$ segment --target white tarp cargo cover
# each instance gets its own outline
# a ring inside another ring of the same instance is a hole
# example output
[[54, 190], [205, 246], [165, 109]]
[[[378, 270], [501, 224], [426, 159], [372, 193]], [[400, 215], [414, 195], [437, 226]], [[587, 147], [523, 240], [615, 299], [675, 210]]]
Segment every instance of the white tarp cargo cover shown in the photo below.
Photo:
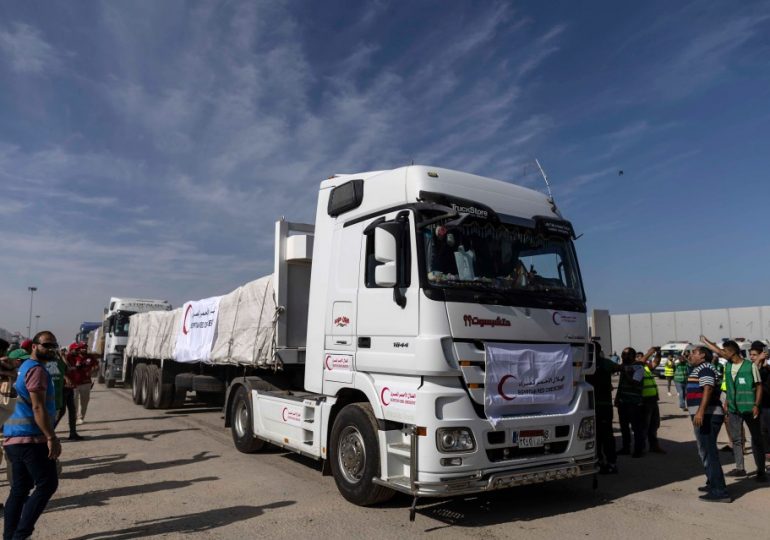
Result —
[[574, 393], [573, 376], [572, 347], [568, 344], [530, 344], [488, 343], [486, 347], [486, 366], [484, 404], [486, 416], [494, 425], [505, 416], [538, 412], [556, 412], [569, 404]]
[[[267, 276], [248, 283], [229, 293], [218, 298], [218, 306], [212, 345], [208, 359], [200, 358], [185, 361], [205, 361], [215, 364], [235, 364], [268, 365], [274, 361], [275, 328], [278, 313], [275, 301], [272, 276]], [[126, 354], [130, 357], [179, 360], [175, 353], [186, 307], [168, 311], [152, 311], [131, 316]]]
[[[182, 316], [177, 327], [176, 341], [173, 358], [177, 361], [186, 363], [199, 362], [210, 362], [210, 357], [215, 335], [216, 323], [218, 319], [220, 296], [194, 301], [187, 301], [182, 308]], [[162, 335], [161, 329], [159, 327], [157, 335]]]

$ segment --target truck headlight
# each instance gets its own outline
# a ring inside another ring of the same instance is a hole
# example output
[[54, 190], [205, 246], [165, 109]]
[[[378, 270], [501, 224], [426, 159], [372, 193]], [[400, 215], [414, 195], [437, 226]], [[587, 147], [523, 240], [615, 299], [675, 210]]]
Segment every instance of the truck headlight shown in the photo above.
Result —
[[578, 438], [582, 440], [594, 438], [595, 432], [595, 420], [593, 416], [589, 417], [583, 418], [580, 424], [578, 432]]
[[470, 429], [463, 427], [451, 427], [447, 428], [439, 428], [436, 432], [436, 441], [438, 450], [442, 452], [466, 452], [474, 450], [476, 446], [475, 440]]

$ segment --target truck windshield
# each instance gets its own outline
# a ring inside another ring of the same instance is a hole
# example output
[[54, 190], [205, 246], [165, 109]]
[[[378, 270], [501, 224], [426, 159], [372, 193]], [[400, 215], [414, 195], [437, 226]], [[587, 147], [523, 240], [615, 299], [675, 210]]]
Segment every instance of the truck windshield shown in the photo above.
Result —
[[566, 309], [576, 302], [580, 304], [584, 302], [583, 290], [571, 240], [565, 236], [543, 234], [532, 228], [466, 217], [459, 226], [454, 226], [449, 218], [424, 226], [421, 234], [427, 283], [433, 287], [449, 290], [488, 291], [489, 295], [510, 304], [538, 307], [557, 307]]
[[129, 317], [134, 313], [130, 312], [121, 312], [123, 311], [117, 313], [114, 317], [113, 328], [113, 332], [115, 336], [127, 336], [129, 328]]

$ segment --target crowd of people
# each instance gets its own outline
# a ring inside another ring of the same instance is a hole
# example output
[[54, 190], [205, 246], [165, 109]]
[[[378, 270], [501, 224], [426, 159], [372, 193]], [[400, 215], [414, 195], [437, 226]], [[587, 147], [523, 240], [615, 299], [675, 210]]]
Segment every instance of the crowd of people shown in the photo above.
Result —
[[[770, 444], [770, 370], [767, 347], [760, 341], [753, 342], [747, 359], [743, 357], [736, 341], [728, 340], [720, 346], [701, 335], [701, 344], [677, 357], [669, 358], [664, 368], [669, 396], [673, 382], [679, 395], [679, 407], [689, 414], [699, 455], [706, 475], [706, 484], [700, 488], [702, 500], [710, 502], [731, 502], [720, 461], [717, 439], [721, 428], [725, 423], [736, 466], [726, 474], [732, 477], [744, 477], [748, 475], [745, 467], [744, 448], [746, 444], [745, 427], [751, 436], [751, 447], [756, 469], [754, 477], [757, 482], [767, 482], [765, 461]], [[601, 474], [618, 473], [617, 454], [630, 454], [634, 458], [642, 458], [646, 452], [667, 453], [659, 444], [657, 433], [660, 423], [658, 386], [654, 374], [662, 359], [660, 347], [654, 347], [642, 354], [629, 347], [623, 350], [618, 363], [604, 357], [597, 342], [598, 354], [596, 373], [589, 378], [595, 389], [597, 432], [597, 449]], [[621, 434], [621, 447], [616, 449], [613, 426], [613, 408], [617, 408]], [[613, 399], [613, 379], [614, 374], [619, 375], [617, 390]]]
[[77, 433], [77, 426], [85, 421], [94, 374], [99, 362], [87, 353], [85, 343], [73, 343], [67, 348], [60, 349], [54, 333], [43, 331], [17, 345], [12, 346], [4, 340], [0, 340], [0, 390], [5, 404], [14, 404], [0, 409], [0, 422], [3, 426], [2, 452], [7, 460], [6, 469], [10, 491], [4, 507], [4, 539], [30, 538], [39, 517], [57, 488], [60, 469], [58, 458], [61, 452], [61, 445], [55, 428], [67, 413], [69, 428], [68, 441], [78, 441], [84, 438]]

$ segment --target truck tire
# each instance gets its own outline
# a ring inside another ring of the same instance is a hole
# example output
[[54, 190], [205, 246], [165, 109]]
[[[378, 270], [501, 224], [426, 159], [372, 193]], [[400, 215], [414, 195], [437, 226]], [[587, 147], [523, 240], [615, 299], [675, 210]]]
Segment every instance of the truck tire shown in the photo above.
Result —
[[197, 375], [193, 377], [192, 384], [192, 389], [197, 392], [206, 393], [220, 393], [224, 396], [225, 388], [225, 384], [215, 377], [207, 375]]
[[338, 489], [345, 499], [354, 504], [361, 506], [367, 506], [383, 502], [389, 499], [396, 493], [392, 490], [374, 483], [373, 478], [380, 476], [380, 459], [376, 420], [371, 407], [368, 403], [353, 403], [344, 407], [336, 417], [331, 431], [330, 461], [331, 471]]
[[106, 380], [106, 387], [109, 388], [114, 388], [116, 383], [115, 379], [109, 379], [111, 380]]
[[243, 453], [255, 453], [263, 449], [266, 443], [261, 439], [255, 437], [253, 431], [253, 422], [251, 402], [249, 398], [249, 391], [241, 385], [237, 390], [231, 406], [231, 431], [234, 444], [237, 450]]
[[156, 365], [147, 365], [141, 380], [141, 384], [142, 404], [145, 409], [154, 409], [154, 405], [152, 401], [152, 389], [155, 379], [159, 378], [159, 371]]
[[173, 392], [173, 384], [164, 384], [162, 380], [162, 373], [159, 368], [156, 367], [157, 374], [151, 382], [151, 392], [150, 396], [152, 403], [154, 409], [168, 409], [174, 397]]
[[[141, 383], [143, 374], [145, 370], [145, 364], [138, 364], [134, 366], [134, 370], [132, 376], [132, 399], [134, 403], [138, 405], [141, 404]], [[108, 388], [110, 383], [112, 381], [108, 381]]]

